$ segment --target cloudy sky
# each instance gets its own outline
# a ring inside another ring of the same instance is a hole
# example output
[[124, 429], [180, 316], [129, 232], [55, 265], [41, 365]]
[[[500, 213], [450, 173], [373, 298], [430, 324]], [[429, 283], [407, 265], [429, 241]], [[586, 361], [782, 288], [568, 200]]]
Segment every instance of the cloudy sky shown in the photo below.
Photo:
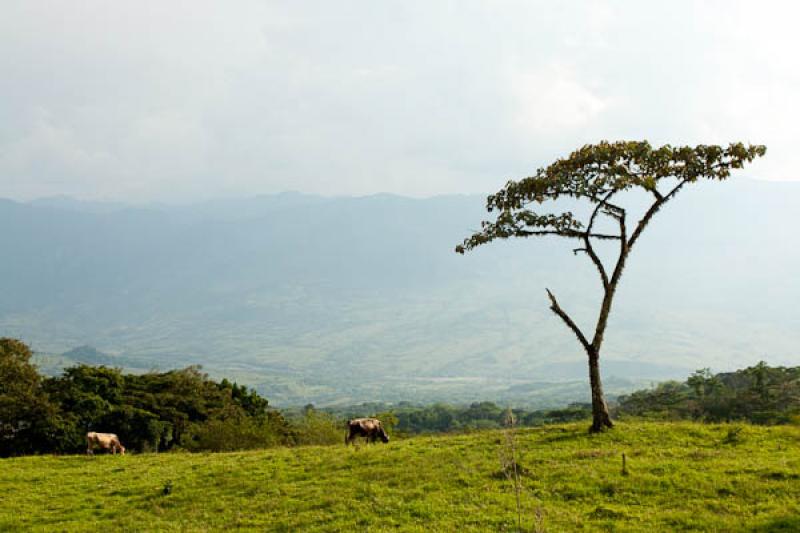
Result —
[[800, 179], [800, 151], [794, 142], [800, 119], [800, 4], [792, 1], [539, 1], [345, 1], [227, 2], [140, 0], [133, 2], [0, 0], [0, 197], [23, 199], [62, 194], [91, 199], [187, 201], [293, 190], [330, 194], [368, 194], [382, 191], [418, 196], [446, 193], [491, 191], [580, 145], [602, 139], [648, 139], [657, 144], [719, 143], [738, 140], [768, 144], [768, 157], [748, 169], [752, 177], [775, 180]]

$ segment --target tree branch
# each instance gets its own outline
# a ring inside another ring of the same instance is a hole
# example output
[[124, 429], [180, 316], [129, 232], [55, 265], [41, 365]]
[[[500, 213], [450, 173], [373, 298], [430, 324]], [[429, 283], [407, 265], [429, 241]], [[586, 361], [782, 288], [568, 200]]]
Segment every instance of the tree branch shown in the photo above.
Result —
[[546, 290], [551, 303], [550, 309], [563, 320], [568, 327], [572, 330], [588, 354], [592, 354], [592, 348], [583, 333], [577, 325], [559, 305], [555, 297], [549, 289]]
[[630, 239], [627, 244], [627, 248], [630, 249], [639, 237], [646, 226], [652, 218], [664, 204], [677, 194], [677, 193], [689, 180], [684, 179], [668, 193], [661, 198], [656, 200], [651, 206], [639, 222]]
[[[538, 230], [534, 231], [522, 230], [518, 230], [517, 235], [523, 237], [534, 236], [555, 235], [570, 238], [576, 238], [583, 239], [587, 233], [587, 232], [575, 230]], [[604, 240], [619, 240], [621, 236], [609, 234], [594, 233], [592, 234], [588, 234], [589, 237]]]
[[609, 278], [602, 262], [592, 246], [590, 238], [592, 228], [598, 213], [606, 204], [609, 199], [614, 195], [614, 191], [607, 194], [602, 200], [598, 202], [589, 220], [585, 234], [583, 238], [585, 245], [585, 251], [595, 265], [600, 275], [604, 290], [608, 290]]
[[591, 345], [595, 353], [599, 353], [603, 338], [615, 291], [622, 274], [629, 251], [629, 245], [626, 236], [626, 218], [624, 213], [617, 219], [620, 231], [620, 246], [619, 255], [609, 283], [606, 288]]
[[626, 218], [623, 214], [618, 220], [620, 232], [620, 248], [617, 263], [611, 277], [610, 286], [614, 289], [621, 276], [624, 266], [626, 258], [630, 248], [629, 242], [627, 241]]

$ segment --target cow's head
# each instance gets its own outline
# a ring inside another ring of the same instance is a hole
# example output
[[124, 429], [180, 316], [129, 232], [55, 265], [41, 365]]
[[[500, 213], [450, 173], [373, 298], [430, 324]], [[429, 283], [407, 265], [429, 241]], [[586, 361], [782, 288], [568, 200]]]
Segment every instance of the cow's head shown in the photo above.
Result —
[[389, 437], [383, 427], [380, 427], [378, 431], [379, 434], [382, 441], [382, 442], [387, 443], [389, 442]]

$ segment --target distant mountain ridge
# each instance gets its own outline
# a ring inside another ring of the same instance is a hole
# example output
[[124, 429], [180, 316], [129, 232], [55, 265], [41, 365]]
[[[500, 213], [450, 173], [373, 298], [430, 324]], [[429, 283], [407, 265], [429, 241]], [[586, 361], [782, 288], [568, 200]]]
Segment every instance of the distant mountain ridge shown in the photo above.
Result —
[[[287, 193], [242, 199], [223, 199], [181, 206], [89, 203], [62, 198], [24, 203], [0, 200], [0, 249], [8, 252], [0, 263], [0, 335], [20, 337], [42, 352], [57, 354], [85, 344], [114, 355], [131, 368], [165, 368], [201, 363], [212, 375], [223, 375], [256, 386], [276, 403], [368, 401], [442, 396], [468, 382], [478, 396], [535, 382], [579, 379], [583, 361], [575, 339], [548, 310], [543, 288], [549, 287], [582, 323], [592, 319], [598, 295], [596, 274], [585, 258], [573, 256], [570, 244], [553, 240], [497, 242], [461, 258], [452, 249], [485, 218], [483, 196], [446, 196], [418, 199], [389, 195], [334, 197]], [[800, 250], [795, 232], [800, 211], [800, 184], [732, 180], [725, 183], [704, 184], [682, 194], [657, 216], [629, 261], [604, 348], [608, 374], [639, 381], [684, 376], [687, 370], [709, 366], [720, 371], [765, 360], [776, 365], [796, 361], [800, 339], [799, 284]]]

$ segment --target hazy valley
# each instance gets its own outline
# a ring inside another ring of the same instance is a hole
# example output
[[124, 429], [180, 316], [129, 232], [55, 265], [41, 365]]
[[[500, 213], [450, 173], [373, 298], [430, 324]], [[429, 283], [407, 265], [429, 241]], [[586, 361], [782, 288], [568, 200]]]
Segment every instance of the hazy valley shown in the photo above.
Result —
[[[201, 364], [207, 372], [254, 386], [276, 404], [351, 403], [370, 400], [455, 401], [486, 399], [544, 405], [559, 404], [587, 396], [584, 359], [573, 336], [549, 311], [544, 290], [548, 286], [580, 321], [593, 317], [599, 286], [587, 258], [573, 256], [569, 242], [499, 242], [462, 257], [452, 250], [485, 216], [482, 196], [446, 196], [422, 199], [383, 195], [354, 198], [285, 194], [184, 205], [131, 206], [56, 198], [25, 203], [0, 201], [0, 246], [5, 252], [0, 265], [0, 335], [20, 338], [32, 344], [45, 371], [79, 359], [142, 370]], [[800, 184], [736, 180], [702, 185], [662, 211], [628, 264], [607, 337], [604, 368], [609, 393], [621, 392], [660, 379], [682, 377], [695, 368], [709, 366], [718, 371], [746, 366], [762, 359], [772, 364], [790, 364], [800, 341], [800, 285], [794, 281], [800, 266], [800, 251], [795, 233], [800, 209]], [[109, 355], [105, 358], [85, 350], [63, 357], [58, 354], [86, 344]]]

